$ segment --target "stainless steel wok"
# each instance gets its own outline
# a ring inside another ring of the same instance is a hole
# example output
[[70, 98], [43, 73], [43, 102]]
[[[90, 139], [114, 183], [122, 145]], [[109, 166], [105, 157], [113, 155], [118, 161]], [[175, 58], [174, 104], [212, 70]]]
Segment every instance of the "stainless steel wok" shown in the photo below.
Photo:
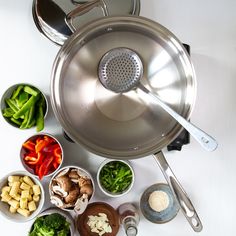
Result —
[[167, 104], [185, 118], [189, 118], [194, 104], [196, 92], [196, 84], [194, 72], [189, 56], [179, 40], [169, 31], [164, 27], [157, 23], [142, 17], [128, 16], [120, 17], [104, 17], [87, 25], [74, 33], [65, 43], [60, 50], [55, 60], [52, 72], [51, 83], [51, 97], [54, 113], [65, 131], [71, 138], [93, 153], [110, 158], [125, 159], [138, 158], [154, 154], [173, 192], [180, 204], [182, 211], [195, 231], [201, 231], [202, 225], [190, 200], [172, 172], [165, 159], [161, 150], [174, 140], [182, 130], [182, 126], [160, 107], [144, 96], [139, 94], [139, 90], [133, 90], [126, 93], [118, 94], [108, 90], [101, 84], [98, 78], [98, 66], [101, 59], [107, 52], [114, 48], [121, 47], [129, 48], [139, 54], [143, 63], [143, 75], [141, 83], [155, 93]]

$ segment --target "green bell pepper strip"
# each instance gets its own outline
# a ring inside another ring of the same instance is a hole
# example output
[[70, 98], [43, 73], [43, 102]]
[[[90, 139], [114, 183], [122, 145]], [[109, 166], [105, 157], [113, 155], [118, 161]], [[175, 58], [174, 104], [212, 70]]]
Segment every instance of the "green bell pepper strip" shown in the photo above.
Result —
[[24, 104], [25, 103], [27, 102], [29, 98], [29, 94], [23, 91], [19, 94], [19, 98], [17, 99], [16, 100], [18, 107], [21, 108]]
[[31, 107], [29, 111], [28, 120], [26, 124], [26, 128], [29, 128], [30, 125], [34, 119], [35, 107], [35, 105], [31, 106]]
[[30, 128], [34, 126], [36, 122], [36, 120], [34, 118], [27, 127], [28, 128]]
[[28, 121], [29, 114], [29, 110], [27, 110], [24, 116], [24, 119], [22, 123], [21, 124], [20, 129], [24, 129], [28, 127], [26, 126]]
[[36, 96], [31, 96], [29, 100], [20, 108], [21, 109], [12, 116], [16, 119], [18, 119], [19, 118], [26, 113], [26, 111], [30, 109], [30, 107], [34, 105], [37, 101], [39, 98], [39, 94]]
[[30, 87], [26, 85], [24, 88], [24, 91], [29, 94], [35, 96], [37, 96], [39, 92], [40, 91], [37, 91], [31, 87]]
[[38, 132], [42, 130], [43, 130], [44, 126], [44, 117], [43, 108], [42, 106], [38, 106], [38, 111], [36, 119], [36, 128], [37, 132]]
[[23, 85], [19, 85], [13, 92], [11, 98], [11, 99], [15, 99], [19, 94], [21, 90], [22, 90], [24, 86]]
[[12, 117], [15, 113], [10, 107], [8, 108], [3, 109], [3, 116], [8, 118]]
[[19, 111], [19, 108], [15, 105], [13, 100], [11, 99], [6, 99], [5, 101], [6, 103], [15, 113]]
[[20, 129], [25, 129], [28, 127], [26, 126], [29, 118], [29, 111], [30, 110], [26, 111], [24, 118], [24, 119], [21, 124]]
[[22, 122], [18, 120], [13, 117], [10, 118], [11, 121], [19, 126], [23, 123]]
[[45, 115], [46, 107], [46, 102], [44, 97], [42, 93], [40, 94], [40, 98], [38, 102], [37, 101], [37, 106], [39, 106], [43, 108], [43, 112]]

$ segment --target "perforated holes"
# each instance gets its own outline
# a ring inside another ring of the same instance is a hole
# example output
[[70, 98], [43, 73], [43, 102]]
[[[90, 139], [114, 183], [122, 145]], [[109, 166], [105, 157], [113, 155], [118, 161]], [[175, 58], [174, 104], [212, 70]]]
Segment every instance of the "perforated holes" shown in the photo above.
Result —
[[142, 64], [140, 59], [136, 53], [128, 49], [124, 48], [120, 48], [118, 49], [114, 49], [108, 52], [102, 59], [100, 63], [99, 68], [100, 74], [99, 72], [100, 79], [104, 86], [109, 89], [116, 92], [124, 92], [129, 90], [133, 88], [137, 83], [139, 81], [142, 74]]

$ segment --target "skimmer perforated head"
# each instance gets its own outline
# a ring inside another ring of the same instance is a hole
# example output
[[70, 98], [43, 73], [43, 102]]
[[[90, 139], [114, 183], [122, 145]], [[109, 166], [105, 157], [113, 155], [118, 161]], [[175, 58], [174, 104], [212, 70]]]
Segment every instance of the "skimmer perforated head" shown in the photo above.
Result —
[[137, 53], [129, 49], [125, 48], [115, 48], [106, 53], [102, 58], [99, 64], [99, 78], [104, 87], [117, 93], [121, 93], [126, 92], [134, 88], [139, 82], [143, 74], [143, 67], [142, 62], [140, 58]]

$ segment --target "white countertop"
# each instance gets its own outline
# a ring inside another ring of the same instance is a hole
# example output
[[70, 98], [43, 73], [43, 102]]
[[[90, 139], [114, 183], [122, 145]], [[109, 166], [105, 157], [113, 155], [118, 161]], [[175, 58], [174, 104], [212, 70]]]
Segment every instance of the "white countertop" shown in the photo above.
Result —
[[[180, 40], [191, 45], [191, 54], [197, 77], [198, 86], [197, 99], [191, 121], [216, 138], [219, 143], [218, 149], [211, 153], [205, 151], [192, 139], [190, 144], [183, 147], [182, 152], [165, 152], [166, 157], [175, 174], [190, 197], [202, 221], [204, 227], [202, 233], [194, 233], [180, 210], [175, 219], [168, 223], [160, 225], [152, 224], [141, 216], [138, 235], [143, 236], [149, 235], [176, 236], [188, 236], [192, 235], [207, 236], [220, 236], [224, 235], [233, 236], [236, 232], [234, 225], [236, 207], [235, 200], [236, 190], [234, 181], [236, 177], [236, 159], [233, 150], [236, 138], [236, 128], [235, 124], [236, 116], [235, 98], [236, 78], [236, 0], [202, 0], [198, 1], [188, 0], [171, 1], [167, 0], [142, 0], [141, 15], [157, 21], [173, 32]], [[16, 1], [10, 0], [6, 1], [0, 0], [0, 79], [1, 83], [0, 90], [0, 97], [10, 85], [20, 82], [27, 82], [38, 86], [49, 96], [50, 75], [52, 64], [59, 48], [39, 33], [33, 22], [31, 11], [32, 0]], [[18, 130], [7, 125], [1, 116], [0, 118], [0, 178], [12, 171], [22, 169], [19, 158], [19, 152], [22, 142], [31, 135], [35, 133], [34, 129], [23, 131]], [[152, 157], [148, 157], [131, 161], [136, 173], [136, 180], [134, 188], [128, 195], [115, 200], [102, 197], [98, 192], [94, 200], [104, 200], [116, 207], [121, 203], [128, 201], [138, 204], [142, 192], [151, 184], [165, 181], [162, 174]], [[77, 164], [87, 169], [95, 176], [96, 170], [103, 158], [91, 154], [78, 145], [71, 144], [62, 137], [62, 130], [55, 118], [50, 107], [44, 131], [56, 135], [63, 145], [67, 159], [64, 164]], [[17, 236], [27, 235], [29, 226], [32, 222], [17, 224], [7, 220], [0, 214], [0, 235]], [[121, 229], [119, 235], [125, 235]], [[47, 199], [46, 209], [49, 204]]]

